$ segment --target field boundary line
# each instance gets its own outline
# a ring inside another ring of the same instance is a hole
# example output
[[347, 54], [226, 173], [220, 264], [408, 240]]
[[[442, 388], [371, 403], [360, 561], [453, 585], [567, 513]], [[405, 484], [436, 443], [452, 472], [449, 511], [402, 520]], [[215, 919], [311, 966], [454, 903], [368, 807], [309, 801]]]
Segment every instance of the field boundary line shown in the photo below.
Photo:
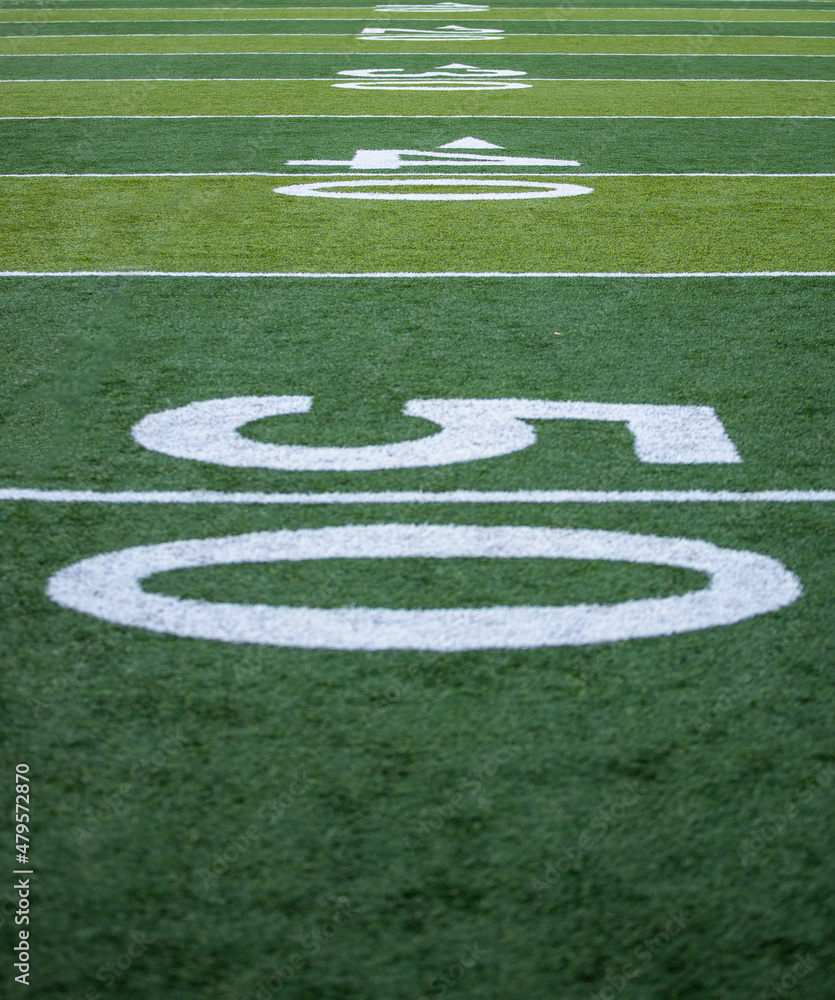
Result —
[[[242, 77], [234, 78], [227, 77], [177, 78], [166, 77], [114, 78], [7, 78], [0, 79], [0, 85], [11, 83], [114, 83], [141, 82], [175, 82], [180, 83], [197, 82], [342, 82], [332, 76], [315, 78]], [[560, 78], [539, 78], [526, 76], [525, 83], [546, 82], [601, 82], [624, 83], [628, 82], [653, 83], [689, 83], [694, 82], [723, 84], [733, 82], [749, 82], [779, 84], [835, 84], [835, 79], [821, 78], [626, 78]]]
[[229, 493], [205, 490], [100, 492], [89, 490], [49, 490], [18, 488], [0, 488], [0, 501], [27, 501], [57, 503], [166, 504], [254, 504], [313, 505], [432, 503], [449, 504], [472, 503], [764, 503], [835, 502], [835, 490], [770, 490], [745, 492], [698, 490], [594, 491], [587, 490], [453, 491], [408, 491], [291, 493], [269, 492]]
[[[0, 39], [26, 40], [51, 38], [55, 39], [78, 38], [121, 38], [144, 37], [156, 38], [171, 37], [183, 38], [204, 37], [245, 37], [260, 38], [264, 37], [285, 38], [303, 37], [360, 38], [352, 32], [340, 33], [309, 32], [198, 32], [108, 33], [54, 33], [11, 35], [0, 35]], [[644, 38], [710, 38], [749, 39], [794, 39], [809, 40], [834, 39], [835, 35], [826, 34], [816, 35], [783, 35], [759, 33], [747, 35], [731, 33], [716, 35], [709, 33], [662, 33], [550, 32], [546, 33], [516, 32], [502, 38], [487, 37], [471, 40], [475, 43], [485, 41], [492, 44], [512, 39], [533, 37], [542, 38], [607, 37]], [[376, 50], [363, 50], [354, 54], [369, 54]], [[383, 40], [397, 43], [397, 38]], [[421, 41], [413, 38], [405, 40]], [[502, 53], [510, 56], [515, 53]], [[835, 22], [820, 22], [829, 24]]]
[[[832, 24], [835, 18], [794, 19], [772, 18], [735, 20], [731, 19], [662, 18], [610, 18], [606, 17], [566, 18], [526, 18], [488, 17], [473, 19], [474, 24], [493, 21], [518, 24], [554, 23], [567, 24], [615, 23], [630, 24], [717, 24], [734, 25], [789, 24], [825, 25]], [[150, 19], [150, 23], [169, 24], [220, 24], [226, 22], [243, 21], [248, 23], [267, 22], [316, 22], [339, 21], [346, 22], [389, 21], [394, 24], [410, 21], [424, 22], [445, 19], [447, 15], [460, 17], [462, 12], [442, 11], [425, 17], [405, 18], [392, 18], [369, 15], [358, 17], [331, 16], [327, 17], [177, 18]], [[64, 24], [120, 24], [143, 23], [143, 18], [67, 19], [4, 20], [0, 17], [0, 24], [36, 24], [41, 25]], [[4, 8], [0, 10], [71, 10], [75, 12], [89, 10], [173, 10], [178, 8], [127, 8]], [[187, 8], [193, 10], [252, 10], [258, 8]], [[833, 13], [831, 9], [821, 11], [808, 11], [814, 13]], [[435, 30], [431, 29], [408, 28], [402, 30]], [[591, 8], [576, 7], [568, 9], [583, 10]], [[259, 8], [263, 10], [293, 8]], [[688, 8], [665, 8], [671, 10]]]
[[177, 115], [60, 115], [0, 116], [0, 121], [102, 120], [170, 120], [203, 119], [454, 119], [567, 120], [795, 120], [832, 120], [835, 115], [619, 115], [439, 115], [425, 114], [421, 115], [325, 114], [266, 114], [199, 114]]
[[111, 270], [39, 271], [0, 271], [0, 277], [14, 278], [143, 277], [186, 278], [259, 278], [347, 279], [484, 278], [557, 278], [647, 279], [714, 278], [835, 277], [835, 271], [757, 271], [715, 272], [453, 272], [274, 272]]
[[[220, 178], [251, 177], [280, 178], [331, 177], [363, 177], [371, 180], [389, 178], [391, 174], [362, 172], [300, 173], [255, 171], [230, 171], [226, 172], [168, 172], [96, 173], [0, 173], [1, 179], [131, 179], [154, 178]], [[521, 171], [513, 173], [485, 172], [479, 170], [479, 174], [468, 174], [472, 179], [498, 177], [567, 177], [590, 178], [757, 178], [810, 179], [835, 177], [835, 172], [803, 173], [709, 172], [541, 172]], [[443, 180], [442, 174], [428, 171], [399, 173], [397, 177], [433, 177]]]
[[[448, 56], [455, 55], [470, 56], [474, 54], [515, 57], [528, 56], [583, 58], [589, 57], [670, 58], [835, 58], [835, 54], [783, 53], [622, 53], [596, 52], [558, 53], [526, 52], [488, 53], [458, 52], [406, 52], [402, 51], [385, 53], [331, 52], [268, 52], [255, 51], [235, 52], [231, 51], [215, 52], [151, 52], [20, 53], [0, 53], [0, 58], [70, 58], [139, 56], [143, 57], [224, 56], [269, 56], [273, 55], [292, 56], [361, 56], [372, 54], [398, 56]], [[64, 36], [18, 36], [23, 37], [68, 37]], [[88, 36], [93, 37], [113, 37], [109, 36]]]

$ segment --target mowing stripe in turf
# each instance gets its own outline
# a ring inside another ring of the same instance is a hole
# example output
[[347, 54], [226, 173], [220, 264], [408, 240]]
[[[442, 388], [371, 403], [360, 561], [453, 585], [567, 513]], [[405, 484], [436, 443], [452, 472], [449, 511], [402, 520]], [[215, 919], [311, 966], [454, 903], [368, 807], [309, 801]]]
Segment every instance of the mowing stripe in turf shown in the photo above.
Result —
[[[361, 53], [296, 52], [266, 53], [254, 51], [192, 52], [166, 52], [148, 51], [144, 52], [89, 52], [67, 53], [54, 52], [40, 53], [0, 53], [0, 59], [85, 58], [93, 57], [106, 58], [137, 57], [167, 58], [217, 56], [254, 57], [275, 54], [286, 56], [355, 56]], [[751, 53], [629, 53], [607, 52], [583, 52], [579, 53], [552, 53], [561, 58], [611, 57], [626, 58], [665, 58], [670, 59], [693, 58], [705, 59], [722, 58], [759, 58], [764, 59], [807, 58], [820, 59], [835, 58], [834, 54], [784, 53], [769, 54]], [[407, 52], [400, 51], [388, 54], [415, 56], [447, 55], [451, 53]], [[522, 57], [541, 57], [543, 53], [514, 52], [510, 54], [513, 58]], [[362, 53], [363, 58], [373, 58], [380, 55], [379, 51], [375, 53]], [[509, 55], [506, 53], [487, 53], [491, 55]]]
[[[426, 109], [427, 97], [422, 93], [334, 89], [330, 81], [248, 82], [224, 81], [147, 81], [138, 87], [130, 81], [58, 81], [46, 83], [0, 82], [4, 115], [21, 117], [122, 115], [257, 114], [337, 113], [361, 111], [365, 114], [409, 113]], [[467, 113], [479, 118], [488, 110], [530, 116], [559, 111], [561, 115], [748, 115], [835, 114], [835, 81], [804, 83], [799, 81], [757, 82], [615, 81], [563, 81], [541, 82], [527, 89], [500, 91], [440, 92], [431, 94], [431, 108], [437, 113]]]
[[[322, 8], [317, 16], [299, 16], [289, 12], [303, 8], [189, 8], [139, 7], [134, 8], [40, 9], [24, 8], [0, 10], [0, 23], [76, 23], [117, 22], [151, 20], [167, 21], [262, 20], [414, 21], [437, 21], [452, 12], [386, 12], [359, 8], [355, 17], [352, 8]], [[561, 8], [527, 8], [528, 14], [524, 16], [525, 8], [494, 8], [489, 11], [461, 11], [453, 13], [455, 18], [465, 17], [469, 21], [525, 22], [532, 21], [560, 22], [571, 21], [668, 21], [702, 23], [828, 23], [835, 15], [831, 10], [733, 9], [724, 10], [663, 7], [659, 8], [602, 8], [565, 7]], [[514, 16], [500, 16], [500, 10], [505, 10]], [[90, 14], [106, 14], [106, 17], [91, 17]]]
[[[497, 181], [472, 175], [468, 181], [482, 201], [436, 201], [426, 182], [443, 183], [445, 174], [399, 179], [414, 188], [421, 201], [391, 202], [390, 178], [312, 179], [307, 184], [341, 185], [338, 201], [309, 187], [274, 190], [276, 180], [266, 177], [190, 178], [5, 178], [2, 196], [8, 220], [0, 265], [7, 271], [314, 272], [644, 273], [830, 271], [835, 263], [826, 210], [834, 182], [832, 177], [599, 177], [589, 182], [594, 190], [579, 197], [559, 197], [561, 177], [544, 193], [548, 175], [520, 175], [503, 183], [525, 189], [508, 193], [537, 201], [495, 201]], [[363, 184], [375, 201], [352, 200], [356, 184]], [[388, 230], [385, 242], [378, 237], [382, 223]]]
[[[569, 30], [511, 31], [504, 35], [504, 29], [498, 27], [474, 29], [485, 33], [481, 35], [435, 29], [362, 29], [345, 24], [327, 25], [333, 30], [263, 31], [264, 25], [252, 21], [239, 23], [218, 21], [188, 24], [190, 31], [170, 31], [176, 22], [136, 22], [129, 27], [140, 30], [122, 31], [123, 25], [108, 22], [85, 24], [86, 31], [60, 31], [61, 25], [49, 24], [32, 26], [22, 32], [17, 24], [0, 24], [0, 37], [12, 39], [35, 39], [151, 37], [231, 37], [242, 36], [286, 38], [344, 37], [360, 41], [363, 52], [369, 44], [375, 49], [381, 47], [385, 51], [392, 42], [475, 44], [479, 49], [484, 42], [495, 43], [505, 40], [532, 37], [560, 38], [621, 36], [643, 38], [831, 38], [835, 32], [835, 23], [817, 26], [818, 30], [811, 34], [809, 25], [765, 25], [759, 30], [752, 30], [752, 25], [724, 25], [694, 32], [679, 31], [679, 24], [655, 23], [649, 31], [646, 25], [637, 25], [643, 30], [635, 30], [635, 21], [625, 25], [614, 22], [599, 22], [594, 30], [579, 31]], [[391, 35], [369, 33], [391, 31]]]
[[553, 54], [681, 54], [712, 55], [716, 54], [745, 55], [832, 55], [835, 38], [816, 36], [808, 37], [684, 35], [631, 35], [571, 34], [549, 35], [513, 34], [500, 41], [479, 41], [462, 50], [460, 42], [426, 41], [418, 51], [414, 50], [415, 41], [392, 41], [358, 51], [355, 36], [318, 34], [296, 35], [260, 34], [173, 34], [131, 34], [0, 37], [0, 50], [13, 55], [64, 54], [118, 54], [143, 50], [143, 54], [177, 53], [186, 54], [225, 54], [243, 52], [304, 55], [309, 54], [342, 54], [365, 55], [377, 54], [452, 55], [470, 58], [476, 55]]

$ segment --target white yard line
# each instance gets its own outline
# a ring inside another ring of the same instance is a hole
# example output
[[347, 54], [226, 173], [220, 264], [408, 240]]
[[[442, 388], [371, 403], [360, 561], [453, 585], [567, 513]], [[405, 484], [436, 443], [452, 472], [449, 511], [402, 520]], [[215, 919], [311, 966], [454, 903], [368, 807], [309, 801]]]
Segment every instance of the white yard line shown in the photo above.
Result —
[[[124, 56], [150, 58], [196, 56], [251, 56], [255, 57], [286, 56], [348, 56], [367, 55], [367, 52], [285, 52], [252, 51], [238, 52], [229, 51], [213, 52], [147, 52], [25, 53], [0, 53], [0, 58], [64, 58], [109, 57], [120, 58]], [[671, 58], [835, 58], [835, 54], [713, 53], [640, 53], [580, 52], [573, 53], [508, 52], [504, 53], [481, 53], [486, 55], [517, 57], [522, 56], [584, 58], [588, 57]], [[407, 56], [428, 56], [473, 55], [471, 50], [467, 52], [428, 52], [389, 52], [388, 55]]]
[[109, 270], [33, 271], [0, 271], [0, 278], [5, 277], [122, 277], [233, 278], [371, 279], [418, 278], [569, 278], [637, 279], [718, 278], [835, 277], [835, 271], [761, 271], [711, 272], [455, 272], [416, 272], [412, 271], [370, 272], [273, 272], [205, 271]]
[[122, 120], [219, 119], [470, 119], [555, 120], [631, 120], [635, 119], [670, 120], [827, 120], [834, 119], [835, 115], [620, 115], [428, 115], [321, 114], [212, 114], [164, 115], [112, 115], [54, 115], [0, 116], [0, 121], [69, 120], [117, 119]]
[[[518, 18], [496, 17], [473, 19], [473, 26], [486, 22], [535, 24], [539, 22], [546, 23], [578, 24], [591, 23], [642, 23], [715, 24], [738, 25], [803, 23], [810, 26], [835, 23], [835, 15], [833, 18], [799, 19], [764, 18], [735, 20], [731, 19], [663, 18], [560, 18]], [[389, 21], [394, 24], [410, 21], [421, 22], [432, 21], [454, 15], [457, 19], [462, 14], [442, 11], [429, 17], [401, 18], [388, 18], [378, 12], [360, 17], [331, 16], [327, 17], [193, 18], [153, 18], [145, 23], [172, 24], [221, 24], [232, 21], [243, 21], [247, 23], [309, 21], [317, 22], [338, 21]], [[64, 24], [120, 24], [143, 23], [143, 18], [72, 19], [8, 20], [0, 19], [0, 24], [34, 24], [39, 25]], [[127, 10], [140, 11], [148, 8], [121, 8]], [[415, 28], [406, 30], [428, 30]], [[231, 8], [241, 10], [247, 8]]]
[[[4, 39], [85, 38], [168, 37], [214, 37], [218, 38], [229, 37], [306, 37], [359, 38], [354, 33], [298, 32], [185, 32], [124, 33], [54, 33], [14, 35], [0, 35], [0, 40]], [[594, 37], [647, 38], [724, 38], [795, 39], [835, 39], [835, 35], [783, 35], [758, 33], [749, 35], [729, 33], [722, 36], [707, 32], [701, 33], [617, 33], [595, 32], [515, 32], [502, 38], [486, 36], [467, 40], [472, 41], [505, 42], [514, 38], [532, 37], [553, 38]], [[396, 37], [392, 36], [384, 41], [397, 41]], [[509, 52], [502, 54], [511, 55], [515, 53]]]
[[[371, 179], [389, 178], [391, 174], [363, 172], [296, 173], [259, 171], [220, 171], [216, 172], [148, 172], [114, 173], [95, 172], [79, 173], [0, 173], [2, 179], [78, 179], [82, 178], [103, 179], [181, 178], [292, 177], [363, 177]], [[626, 178], [650, 177], [656, 178], [835, 178], [835, 172], [799, 173], [717, 172], [536, 172], [528, 171], [506, 172], [483, 172], [479, 170], [477, 174], [467, 175], [476, 180], [480, 177], [531, 177]], [[402, 173], [398, 172], [397, 177], [434, 177], [442, 179], [443, 172], [414, 171]], [[464, 168], [472, 168], [473, 164], [464, 164]], [[461, 168], [453, 166], [445, 171]]]
[[[0, 79], [0, 85], [7, 83], [115, 83], [138, 82], [327, 82], [345, 82], [336, 77], [304, 78], [251, 77], [237, 78], [222, 77], [179, 78], [140, 77], [142, 78], [12, 78]], [[525, 76], [525, 82], [607, 82], [624, 83], [628, 82], [651, 83], [682, 83], [686, 82], [713, 83], [747, 82], [789, 84], [807, 83], [824, 84], [835, 84], [835, 79], [789, 78], [599, 78], [538, 78]], [[464, 78], [454, 78], [453, 83], [457, 81]], [[398, 78], [392, 78], [394, 83]]]
[[541, 503], [772, 503], [835, 502], [835, 490], [771, 490], [744, 492], [700, 490], [593, 491], [587, 490], [454, 491], [440, 492], [416, 491], [290, 493], [268, 492], [227, 493], [207, 490], [98, 492], [90, 490], [49, 490], [18, 488], [0, 488], [0, 501], [29, 501], [55, 503], [154, 504], [197, 504], [314, 505], [376, 504]]

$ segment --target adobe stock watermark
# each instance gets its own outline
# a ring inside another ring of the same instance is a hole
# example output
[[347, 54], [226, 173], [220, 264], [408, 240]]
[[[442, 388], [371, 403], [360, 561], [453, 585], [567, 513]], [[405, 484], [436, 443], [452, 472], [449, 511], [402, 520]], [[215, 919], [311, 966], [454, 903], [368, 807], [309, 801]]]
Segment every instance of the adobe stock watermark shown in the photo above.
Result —
[[469, 775], [461, 780], [456, 790], [448, 801], [440, 806], [435, 806], [422, 810], [421, 818], [412, 830], [403, 837], [404, 846], [413, 854], [422, 847], [435, 835], [441, 831], [448, 821], [466, 806], [486, 805], [483, 793], [486, 779], [492, 779], [501, 767], [521, 751], [522, 747], [517, 745], [505, 744], [491, 754]]
[[830, 789], [835, 779], [835, 764], [830, 762], [820, 767], [801, 792], [797, 795], [783, 808], [757, 820], [754, 825], [755, 829], [737, 848], [738, 859], [745, 868], [760, 855], [774, 840], [785, 832], [789, 825], [797, 816], [801, 809], [825, 790]]
[[257, 986], [254, 992], [237, 1000], [270, 1000], [284, 988], [319, 952], [326, 944], [338, 934], [339, 930], [353, 921], [354, 917], [349, 898], [345, 896], [336, 896], [329, 899], [335, 906], [329, 919], [315, 923], [311, 929], [301, 936], [300, 949], [288, 956], [286, 960], [273, 968], [269, 979]]
[[687, 922], [683, 910], [679, 909], [668, 913], [664, 925], [664, 929], [647, 938], [634, 948], [635, 962], [624, 963], [619, 970], [606, 976], [604, 986], [591, 996], [591, 1000], [613, 1000], [648, 968], [658, 953], [668, 947], [672, 941], [684, 931]]
[[774, 977], [759, 995], [758, 1000], [782, 1000], [789, 995], [791, 991], [795, 989], [801, 980], [807, 976], [817, 965], [817, 961], [807, 953], [799, 957], [792, 965], [790, 969], [780, 975]]
[[530, 879], [530, 888], [540, 895], [552, 887], [573, 867], [580, 867], [587, 862], [591, 852], [600, 845], [611, 829], [621, 821], [627, 812], [638, 803], [641, 792], [637, 785], [633, 784], [616, 799], [598, 808], [572, 845], [562, 848], [562, 857], [548, 861], [541, 877]]
[[478, 943], [472, 943], [464, 946], [459, 951], [457, 961], [434, 975], [429, 982], [426, 991], [418, 1000], [431, 1000], [445, 995], [450, 987], [455, 985], [465, 972], [477, 965], [483, 956]]
[[130, 799], [152, 774], [164, 766], [177, 751], [187, 743], [185, 736], [179, 731], [172, 736], [166, 739], [150, 753], [143, 756], [136, 760], [130, 770], [131, 780], [122, 783], [116, 790], [100, 799], [97, 804], [86, 811], [83, 823], [73, 828], [73, 834], [78, 846], [84, 846], [107, 821], [118, 815]]
[[215, 852], [209, 867], [199, 869], [197, 873], [204, 889], [212, 888], [231, 868], [240, 858], [247, 854], [263, 835], [264, 827], [278, 822], [313, 780], [306, 770], [302, 769], [295, 777], [291, 785], [286, 791], [262, 804], [255, 812], [249, 825], [239, 831], [228, 839], [220, 850]]
[[125, 949], [111, 960], [100, 966], [95, 973], [95, 979], [100, 983], [101, 987], [90, 985], [81, 992], [72, 995], [66, 1000], [102, 1000], [105, 991], [110, 990], [119, 983], [132, 967], [137, 960], [144, 956], [150, 947], [157, 942], [158, 938], [141, 931], [132, 931]]

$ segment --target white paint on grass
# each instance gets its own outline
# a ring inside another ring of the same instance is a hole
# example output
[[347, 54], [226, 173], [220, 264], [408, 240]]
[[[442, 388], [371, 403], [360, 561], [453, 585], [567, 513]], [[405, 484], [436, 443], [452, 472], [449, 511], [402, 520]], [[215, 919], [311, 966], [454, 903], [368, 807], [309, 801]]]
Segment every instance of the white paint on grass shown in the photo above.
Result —
[[[324, 181], [278, 187], [273, 189], [275, 193], [299, 197], [319, 197], [358, 200], [427, 202], [452, 201], [486, 201], [570, 197], [593, 193], [593, 189], [583, 185], [523, 180], [509, 180], [461, 178], [435, 178], [431, 179], [376, 179], [345, 181]], [[399, 187], [432, 187], [509, 188], [517, 189], [512, 191], [487, 192], [479, 190], [462, 193], [422, 191], [386, 193], [379, 191], [379, 187]]]
[[[285, 647], [357, 650], [411, 649], [450, 652], [478, 649], [584, 645], [669, 635], [736, 623], [790, 605], [803, 593], [799, 579], [776, 560], [756, 553], [721, 548], [704, 541], [589, 530], [502, 526], [383, 524], [375, 525], [273, 531], [134, 547], [89, 558], [56, 572], [47, 583], [47, 595], [57, 604], [113, 623], [181, 637]], [[399, 558], [560, 559], [607, 561], [679, 567], [708, 574], [710, 582], [706, 588], [678, 596], [632, 600], [609, 605], [463, 607], [423, 609], [249, 605], [183, 599], [144, 592], [140, 582], [162, 572], [207, 566], [346, 559], [395, 559]]]
[[503, 147], [471, 136], [467, 136], [460, 139], [446, 143], [437, 148], [441, 149], [502, 149]]
[[[192, 51], [190, 52], [94, 52], [72, 53], [0, 53], [0, 58], [24, 58], [28, 59], [105, 57], [114, 58], [131, 57], [180, 58], [184, 56], [259, 56], [270, 55], [293, 56], [332, 56], [339, 53], [327, 52], [286, 52], [226, 51], [220, 52]], [[614, 56], [628, 58], [698, 58], [702, 59], [725, 58], [758, 58], [762, 59], [783, 58], [807, 58], [820, 59], [835, 58], [832, 54], [800, 54], [722, 53], [709, 54], [701, 53], [621, 53], [599, 52], [557, 53], [513, 52], [513, 56], [536, 56], [549, 55], [563, 58], [610, 57]], [[450, 55], [451, 53], [422, 52], [399, 52], [398, 55]]]
[[[468, 74], [428, 72], [407, 74], [401, 69], [342, 70], [338, 74], [360, 78], [350, 83], [340, 82], [332, 85], [339, 88], [382, 90], [448, 91], [531, 88], [533, 82], [658, 83], [725, 83], [748, 82], [779, 84], [834, 84], [835, 80], [827, 78], [742, 78], [642, 77], [638, 78], [612, 77], [528, 77], [531, 83], [503, 82], [498, 77], [527, 75], [526, 71], [502, 70], [477, 70], [473, 66]], [[162, 82], [180, 83], [205, 82], [328, 82], [332, 77], [262, 77], [98, 77], [92, 78], [66, 77], [10, 78], [0, 79], [0, 85], [26, 83], [95, 83]]]
[[[385, 115], [365, 114], [265, 114], [185, 114], [121, 115], [106, 114], [96, 115], [26, 115], [0, 116], [0, 121], [105, 120], [176, 120], [207, 119], [411, 119], [449, 119], [472, 118], [472, 115], [394, 114]], [[547, 120], [709, 120], [832, 120], [835, 115], [792, 115], [479, 115], [485, 119]]]
[[423, 438], [389, 444], [354, 447], [319, 447], [273, 444], [245, 439], [237, 430], [249, 422], [281, 415], [308, 413], [312, 407], [312, 396], [240, 396], [201, 401], [146, 416], [131, 429], [134, 440], [145, 448], [174, 457], [239, 468], [267, 468], [288, 471], [361, 471], [442, 466], [508, 455], [536, 443], [536, 432], [527, 420], [583, 420], [625, 423], [633, 436], [635, 452], [640, 461], [651, 464], [722, 464], [742, 462], [737, 450], [711, 407], [649, 404], [625, 404], [517, 399], [413, 399], [404, 404], [404, 415], [429, 420], [442, 430]]
[[477, 491], [471, 490], [285, 493], [281, 492], [225, 492], [206, 490], [166, 491], [143, 491], [47, 490], [27, 488], [0, 488], [0, 501], [15, 502], [134, 504], [350, 505], [355, 504], [494, 504], [498, 503], [571, 504], [697, 503], [835, 503], [835, 490], [768, 490], [741, 492], [725, 490], [653, 490], [631, 491], [556, 490]]
[[[747, 178], [777, 179], [796, 178], [809, 179], [834, 178], [835, 173], [827, 172], [810, 173], [752, 172], [617, 172], [555, 171], [539, 172], [485, 171], [477, 176], [484, 177], [527, 177], [534, 176], [583, 178], [728, 178], [732, 179]], [[125, 178], [220, 178], [257, 177], [278, 178], [359, 176], [341, 171], [314, 172], [258, 171], [170, 172], [128, 172], [116, 173], [94, 172], [61, 173], [53, 172], [23, 173], [0, 173], [0, 179], [78, 178], [118, 179]], [[407, 171], [400, 176], [409, 177], [424, 177], [437, 176], [425, 171]], [[371, 177], [382, 176], [369, 170], [362, 172], [362, 176]]]
[[496, 41], [504, 38], [504, 28], [480, 28], [449, 25], [433, 29], [402, 28], [390, 27], [365, 27], [357, 37], [362, 40], [371, 41], [446, 41], [451, 40], [468, 42], [473, 41]]
[[323, 159], [286, 161], [286, 165], [301, 166], [347, 166], [354, 170], [391, 170], [421, 166], [453, 167], [518, 166], [580, 166], [580, 161], [537, 157], [528, 157], [466, 152], [442, 152], [451, 149], [498, 149], [503, 148], [468, 135], [459, 140], [445, 144], [434, 150], [396, 149], [358, 149], [350, 160], [337, 160]]
[[462, 12], [485, 11], [489, 10], [489, 5], [476, 5], [464, 3], [446, 2], [441, 2], [434, 4], [399, 4], [379, 5], [375, 6], [375, 10], [383, 12], [426, 12], [430, 13], [441, 12]]
[[746, 271], [724, 272], [466, 272], [394, 272], [259, 272], [237, 271], [171, 271], [138, 270], [0, 271], [0, 278], [27, 278], [130, 277], [278, 279], [292, 278], [315, 279], [442, 279], [456, 278], [475, 279], [493, 278], [576, 279], [582, 278], [603, 279], [678, 279], [707, 278], [716, 279], [739, 278], [778, 278], [793, 277], [812, 278], [835, 277], [835, 271]]
[[[352, 78], [350, 82], [333, 83], [334, 88], [369, 90], [404, 91], [474, 91], [530, 88], [532, 84], [515, 81], [508, 81], [508, 77], [527, 76], [525, 71], [502, 69], [483, 69], [465, 64], [453, 63], [438, 67], [434, 70], [421, 73], [407, 73], [401, 68], [381, 68], [338, 71], [338, 75]], [[468, 147], [473, 148], [489, 148], [489, 143], [482, 147]]]

